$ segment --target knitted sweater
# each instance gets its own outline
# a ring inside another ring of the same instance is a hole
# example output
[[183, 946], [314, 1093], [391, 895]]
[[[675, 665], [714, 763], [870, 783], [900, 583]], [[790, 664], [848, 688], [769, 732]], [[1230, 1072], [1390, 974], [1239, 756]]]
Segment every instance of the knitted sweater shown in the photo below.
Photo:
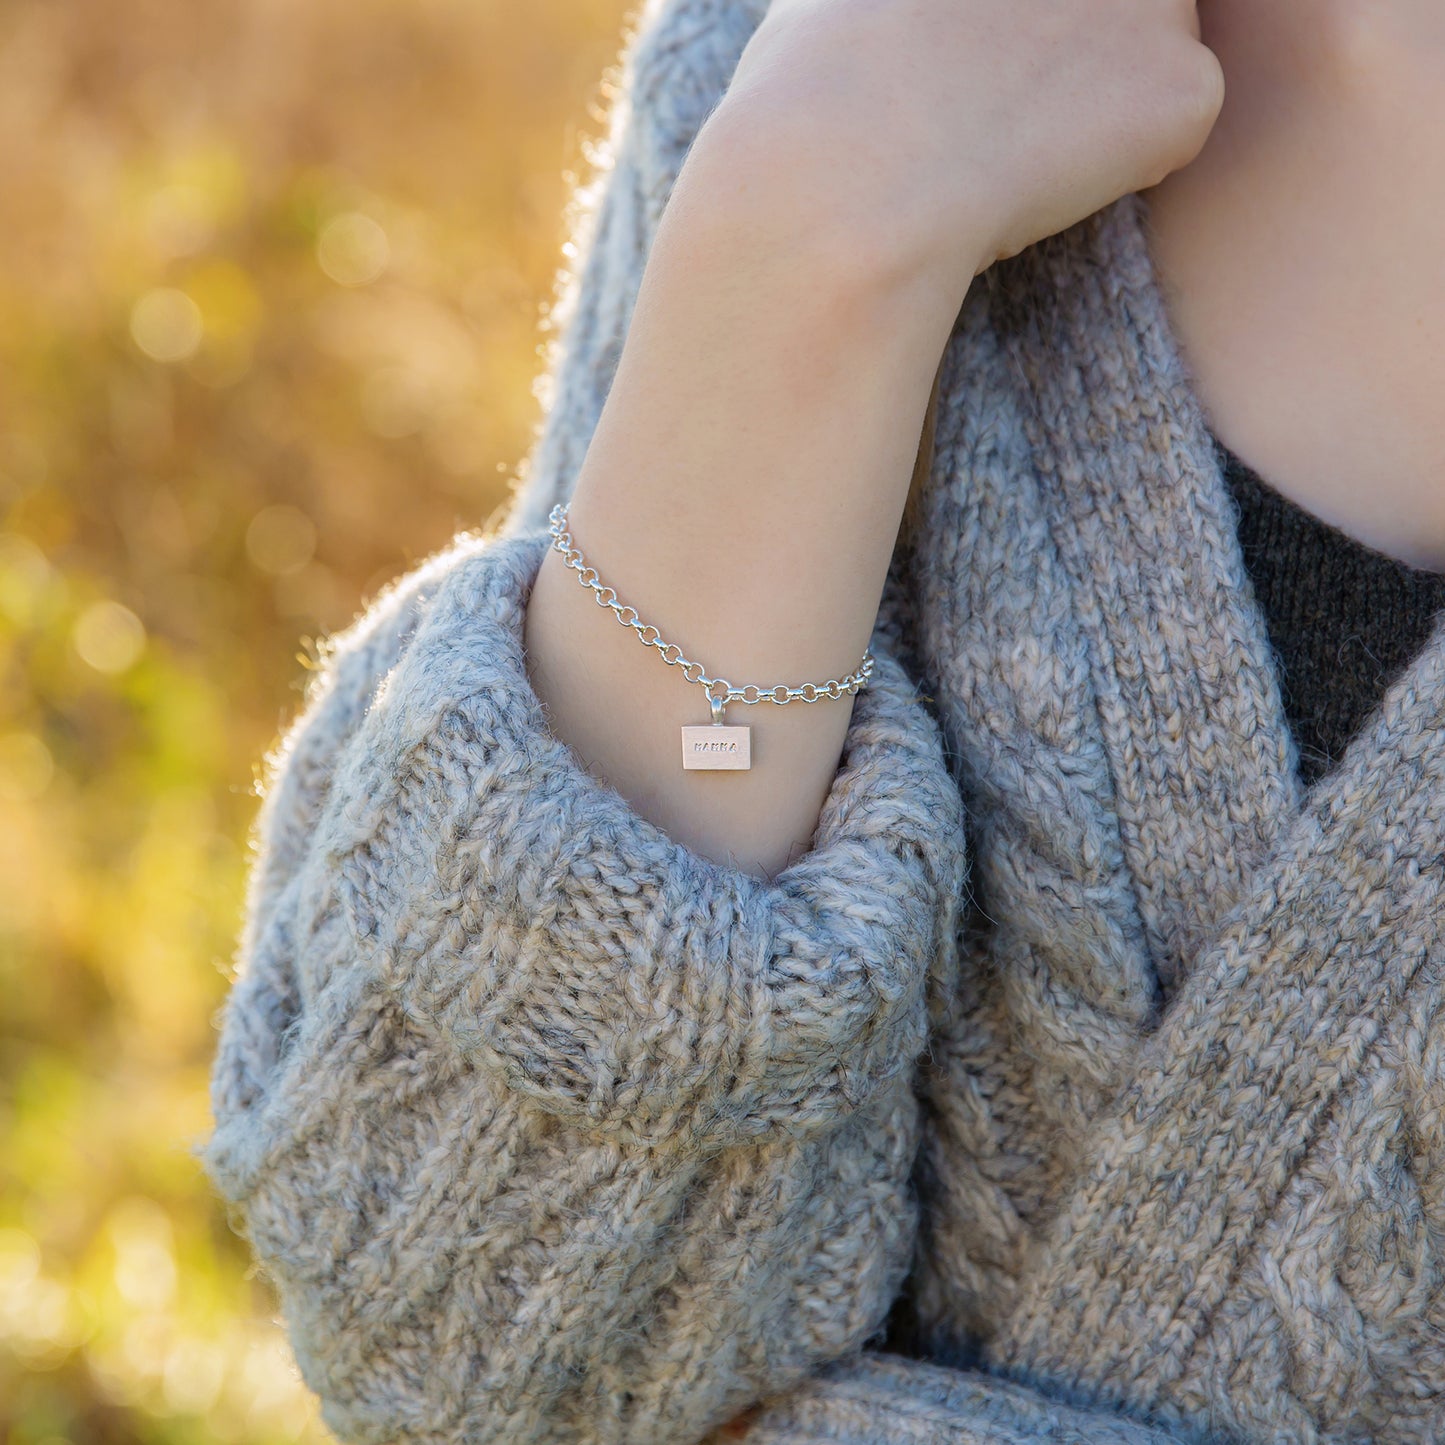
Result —
[[[465, 536], [382, 595], [334, 644], [268, 770], [237, 979], [223, 1017], [206, 1165], [277, 1287], [300, 1367], [341, 1440], [379, 1445], [694, 1445], [742, 1437], [754, 1445], [1433, 1441], [1445, 1438], [1445, 897], [1445, 633], [1433, 633], [1329, 775], [1302, 788], [1266, 630], [1246, 574], [1218, 459], [1163, 310], [1136, 196], [986, 272], [962, 307], [943, 362], [935, 464], [918, 525], [899, 545], [879, 616], [875, 683], [861, 695], [811, 850], [770, 884], [698, 858], [640, 818], [551, 735], [525, 672], [521, 628], [547, 509], [569, 490], [607, 390], [657, 219], [693, 134], [722, 93], [765, 0], [662, 0], [646, 12], [614, 114], [610, 170], [592, 197], [541, 433], [504, 532]], [[877, 1348], [889, 1314], [906, 1320], [910, 1357]]]

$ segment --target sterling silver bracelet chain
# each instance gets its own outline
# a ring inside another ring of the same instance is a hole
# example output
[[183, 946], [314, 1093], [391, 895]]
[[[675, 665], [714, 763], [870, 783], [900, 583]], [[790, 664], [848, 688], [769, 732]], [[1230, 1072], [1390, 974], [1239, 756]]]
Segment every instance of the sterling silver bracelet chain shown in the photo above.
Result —
[[549, 533], [553, 548], [561, 554], [567, 566], [577, 573], [579, 582], [593, 593], [596, 604], [611, 610], [618, 622], [634, 631], [643, 645], [657, 650], [666, 664], [678, 667], [687, 681], [702, 687], [710, 703], [711, 724], [682, 727], [683, 767], [690, 770], [744, 770], [751, 767], [750, 728], [725, 725], [724, 710], [729, 703], [752, 705], [765, 701], [780, 705], [797, 701], [812, 703], [855, 694], [867, 685], [876, 664], [871, 652], [866, 650], [857, 669], [844, 678], [792, 687], [782, 684], [770, 688], [751, 685], [736, 687], [725, 679], [709, 676], [702, 664], [687, 659], [677, 644], [665, 641], [656, 626], [642, 622], [635, 608], [621, 602], [614, 588], [603, 584], [595, 568], [587, 562], [567, 527], [568, 505], [559, 503], [549, 514]]

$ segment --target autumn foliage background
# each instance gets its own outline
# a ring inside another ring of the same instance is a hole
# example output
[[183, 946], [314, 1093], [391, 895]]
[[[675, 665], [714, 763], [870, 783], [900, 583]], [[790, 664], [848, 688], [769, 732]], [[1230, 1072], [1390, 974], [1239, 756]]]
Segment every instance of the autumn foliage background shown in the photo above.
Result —
[[238, 922], [258, 762], [296, 706], [317, 638], [346, 623], [381, 584], [499, 506], [540, 415], [534, 389], [574, 183], [587, 181], [633, 5], [619, 0], [8, 0], [0, 10], [0, 700], [0, 1441], [5, 1445], [315, 1441], [325, 1439], [273, 1320], [274, 1309], [189, 1152], [207, 1128], [206, 1076]]

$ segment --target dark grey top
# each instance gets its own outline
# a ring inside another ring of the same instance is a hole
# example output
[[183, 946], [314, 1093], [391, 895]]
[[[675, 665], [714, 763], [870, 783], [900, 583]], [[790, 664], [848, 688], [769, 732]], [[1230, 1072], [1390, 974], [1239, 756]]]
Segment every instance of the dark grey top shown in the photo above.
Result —
[[1299, 746], [1301, 779], [1309, 785], [1328, 772], [1393, 681], [1427, 641], [1438, 612], [1445, 604], [1445, 576], [1412, 567], [1377, 551], [1317, 517], [1276, 491], [1247, 463], [1216, 440], [1228, 485], [1238, 509], [1240, 545], [1280, 663], [1286, 713]]

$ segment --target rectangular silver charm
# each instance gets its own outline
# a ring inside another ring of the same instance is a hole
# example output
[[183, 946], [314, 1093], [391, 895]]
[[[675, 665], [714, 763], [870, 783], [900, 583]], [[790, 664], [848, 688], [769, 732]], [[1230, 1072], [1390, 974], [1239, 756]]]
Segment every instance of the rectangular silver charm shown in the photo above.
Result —
[[712, 724], [681, 727], [683, 769], [690, 770], [750, 770], [750, 727]]

